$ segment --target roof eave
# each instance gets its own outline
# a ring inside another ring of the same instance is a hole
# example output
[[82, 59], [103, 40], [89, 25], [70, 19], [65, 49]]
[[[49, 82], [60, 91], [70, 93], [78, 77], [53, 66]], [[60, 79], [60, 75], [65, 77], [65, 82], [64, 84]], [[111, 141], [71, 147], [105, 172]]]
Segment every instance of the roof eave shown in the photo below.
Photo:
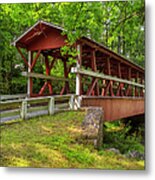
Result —
[[16, 46], [16, 43], [21, 39], [28, 33], [36, 26], [43, 21], [40, 20], [38, 21], [26, 31], [14, 41], [11, 43], [11, 45]]
[[18, 41], [20, 41], [20, 39], [21, 39], [28, 33], [36, 26], [40, 23], [42, 23], [50, 27], [56, 28], [57, 29], [61, 31], [66, 31], [64, 29], [60, 27], [50, 23], [40, 20], [38, 21], [26, 31], [14, 41], [11, 43], [11, 45], [16, 46]]
[[135, 66], [136, 66], [142, 70], [145, 71], [144, 68], [134, 62], [131, 61], [125, 57], [115, 52], [104, 46], [104, 45], [97, 42], [96, 41], [84, 36], [82, 38], [81, 36], [81, 40], [83, 38], [87, 40], [92, 42], [93, 43], [94, 43], [108, 51], [123, 59], [132, 64]]

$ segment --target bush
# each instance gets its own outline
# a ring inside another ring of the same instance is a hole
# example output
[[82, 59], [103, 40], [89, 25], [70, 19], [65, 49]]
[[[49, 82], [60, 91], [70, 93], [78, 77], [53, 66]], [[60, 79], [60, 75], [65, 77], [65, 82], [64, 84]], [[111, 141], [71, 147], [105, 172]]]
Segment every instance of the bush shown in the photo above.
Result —
[[123, 123], [119, 122], [115, 123], [115, 122], [113, 123], [106, 123], [104, 129], [105, 129], [103, 141], [103, 147], [104, 149], [109, 148], [114, 148], [119, 149], [119, 151], [123, 154], [129, 153], [129, 152], [133, 151], [137, 151], [141, 153], [144, 153], [144, 146], [140, 143], [141, 141], [141, 136], [137, 136], [134, 134], [128, 134], [132, 127], [130, 126], [123, 126]]

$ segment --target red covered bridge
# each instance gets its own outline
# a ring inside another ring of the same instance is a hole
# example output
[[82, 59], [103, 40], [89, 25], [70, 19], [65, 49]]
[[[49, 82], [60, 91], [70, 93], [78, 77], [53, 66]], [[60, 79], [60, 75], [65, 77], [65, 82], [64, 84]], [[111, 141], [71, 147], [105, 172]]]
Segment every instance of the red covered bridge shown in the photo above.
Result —
[[[104, 46], [86, 37], [82, 37], [76, 41], [76, 42], [73, 46], [77, 51], [76, 63], [70, 63], [69, 58], [72, 56], [68, 54], [62, 55], [61, 49], [64, 45], [68, 46], [66, 41], [68, 36], [62, 35], [63, 29], [50, 23], [39, 21], [35, 24], [23, 34], [13, 43], [16, 47], [21, 56], [28, 68], [28, 72], [23, 72], [23, 75], [28, 77], [28, 87], [27, 92], [29, 97], [59, 94], [60, 95], [71, 93], [70, 87], [71, 81], [76, 85], [75, 93], [79, 98], [80, 106], [99, 106], [103, 107], [105, 114], [105, 120], [110, 121], [137, 115], [144, 114], [144, 69], [132, 62], [110, 50]], [[57, 61], [62, 61], [64, 68], [64, 73], [63, 77], [52, 76], [50, 71], [54, 68]], [[43, 85], [38, 93], [33, 93], [33, 84], [35, 78], [39, 78], [43, 80]], [[37, 61], [42, 62], [44, 61], [46, 69], [46, 74], [34, 72]], [[63, 82], [59, 92], [53, 92], [53, 86], [54, 82]], [[76, 73], [76, 79], [69, 78], [70, 73]], [[26, 48], [27, 56], [25, 54], [24, 50]]]

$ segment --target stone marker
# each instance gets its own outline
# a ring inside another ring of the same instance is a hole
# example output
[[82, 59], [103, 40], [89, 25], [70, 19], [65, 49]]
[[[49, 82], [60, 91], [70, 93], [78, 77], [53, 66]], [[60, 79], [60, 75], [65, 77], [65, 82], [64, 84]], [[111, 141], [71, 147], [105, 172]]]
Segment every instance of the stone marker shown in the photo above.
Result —
[[82, 138], [87, 142], [85, 143], [93, 144], [95, 148], [100, 149], [102, 145], [103, 141], [103, 109], [100, 107], [87, 107], [89, 108], [85, 108], [86, 112], [86, 115], [82, 123], [82, 131], [83, 129]]

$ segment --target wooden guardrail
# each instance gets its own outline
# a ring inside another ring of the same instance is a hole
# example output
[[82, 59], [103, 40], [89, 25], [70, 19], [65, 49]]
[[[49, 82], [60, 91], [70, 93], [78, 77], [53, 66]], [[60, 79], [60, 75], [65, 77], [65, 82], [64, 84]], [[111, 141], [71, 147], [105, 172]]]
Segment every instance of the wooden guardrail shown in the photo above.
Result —
[[120, 83], [124, 83], [130, 85], [142, 88], [145, 88], [144, 84], [141, 84], [134, 82], [124, 79], [118, 78], [119, 77], [115, 77], [108, 75], [104, 75], [106, 74], [91, 71], [82, 69], [76, 67], [72, 67], [71, 71], [72, 73], [81, 74], [93, 77], [102, 79], [107, 80], [115, 81]]
[[67, 78], [54, 76], [41, 74], [37, 73], [27, 72], [22, 72], [21, 74], [22, 76], [31, 77], [37, 78], [50, 80], [61, 81], [69, 81], [67, 82], [71, 81], [75, 81], [75, 80]]
[[1, 107], [0, 109], [1, 115], [1, 122], [7, 121], [13, 119], [19, 119], [17, 118], [28, 119], [34, 117], [43, 115], [47, 114], [52, 115], [57, 112], [71, 110], [78, 109], [79, 105], [78, 102], [78, 97], [74, 95], [65, 95], [61, 96], [57, 95], [59, 96], [49, 96], [45, 97], [29, 98], [12, 100], [3, 101], [1, 99], [0, 103]]
[[28, 95], [26, 94], [16, 94], [14, 95], [0, 95], [0, 99], [1, 101], [8, 100], [22, 99], [23, 99]]

